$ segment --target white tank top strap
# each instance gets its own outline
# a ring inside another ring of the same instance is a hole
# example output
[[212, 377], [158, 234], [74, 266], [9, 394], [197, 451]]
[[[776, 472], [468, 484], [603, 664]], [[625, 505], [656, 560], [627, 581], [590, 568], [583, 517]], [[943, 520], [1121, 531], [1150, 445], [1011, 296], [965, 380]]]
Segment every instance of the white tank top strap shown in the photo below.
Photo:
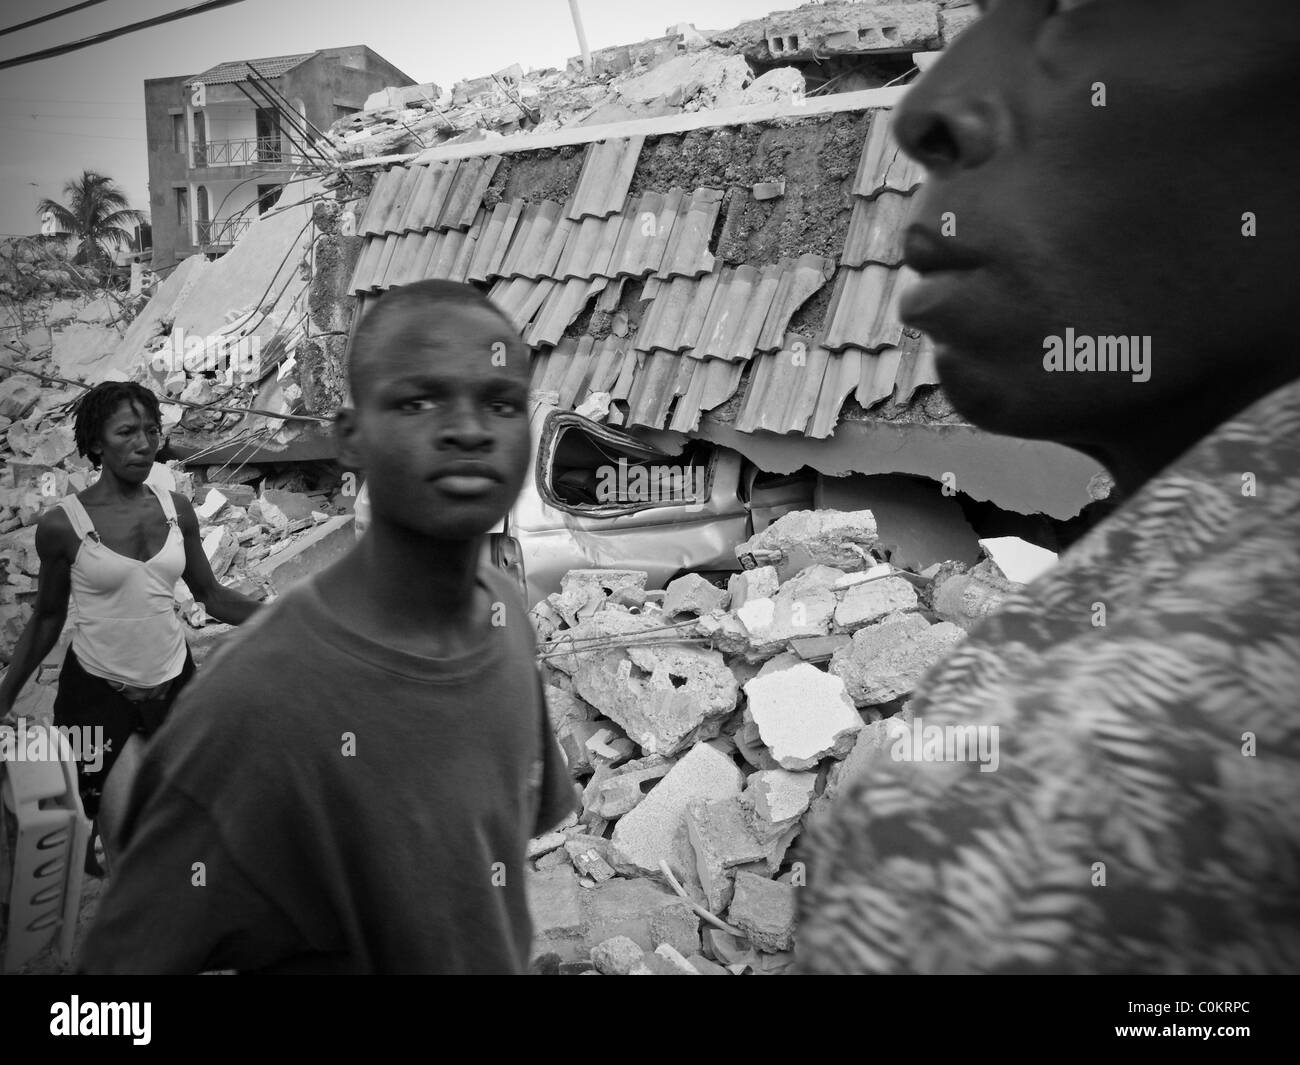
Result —
[[167, 519], [178, 527], [177, 513], [171, 493], [157, 484], [146, 482], [158, 498]]
[[62, 500], [58, 504], [67, 514], [79, 541], [85, 538], [87, 534], [94, 533], [94, 527], [87, 511], [76, 496], [72, 495]]

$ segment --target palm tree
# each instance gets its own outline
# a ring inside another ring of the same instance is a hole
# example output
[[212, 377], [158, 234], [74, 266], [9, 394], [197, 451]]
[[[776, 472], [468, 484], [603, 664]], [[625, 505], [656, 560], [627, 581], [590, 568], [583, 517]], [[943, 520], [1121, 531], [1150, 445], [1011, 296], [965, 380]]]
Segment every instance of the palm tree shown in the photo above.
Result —
[[79, 239], [79, 246], [73, 260], [74, 264], [106, 267], [111, 265], [111, 251], [130, 244], [133, 236], [133, 227], [145, 221], [143, 212], [128, 208], [126, 196], [109, 177], [86, 170], [79, 178], [69, 180], [64, 187], [67, 206], [45, 197], [40, 202], [36, 212], [41, 215], [49, 211], [62, 231]]

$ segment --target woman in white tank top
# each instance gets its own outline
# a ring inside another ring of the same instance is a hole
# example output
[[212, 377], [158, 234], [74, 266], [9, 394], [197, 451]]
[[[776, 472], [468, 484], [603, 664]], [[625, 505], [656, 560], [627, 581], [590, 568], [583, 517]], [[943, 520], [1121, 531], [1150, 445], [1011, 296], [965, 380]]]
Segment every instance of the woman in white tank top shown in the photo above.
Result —
[[[106, 382], [90, 390], [79, 402], [74, 425], [77, 447], [102, 473], [93, 485], [43, 514], [37, 528], [36, 545], [41, 562], [34, 615], [15, 648], [11, 666], [0, 684], [0, 719], [9, 713], [23, 684], [57, 642], [72, 604], [72, 639], [60, 675], [54, 710], [55, 726], [78, 727], [93, 745], [93, 760], [84, 741], [78, 771], [83, 807], [96, 824], [111, 859], [143, 741], [157, 729], [194, 667], [174, 604], [173, 586], [182, 577], [199, 603], [217, 620], [239, 625], [259, 604], [220, 585], [213, 575], [202, 547], [197, 518], [188, 499], [146, 483], [160, 444], [160, 410], [154, 393], [135, 383]], [[93, 854], [87, 856], [87, 868], [97, 873]]]

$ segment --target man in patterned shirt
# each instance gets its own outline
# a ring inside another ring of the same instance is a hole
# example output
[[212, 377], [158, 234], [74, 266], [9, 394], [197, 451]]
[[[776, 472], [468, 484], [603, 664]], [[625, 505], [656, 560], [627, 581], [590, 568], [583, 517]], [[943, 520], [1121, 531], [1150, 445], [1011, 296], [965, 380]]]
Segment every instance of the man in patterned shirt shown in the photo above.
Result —
[[1296, 360], [1295, 251], [1300, 245], [1294, 100], [1300, 97], [1300, 10], [1292, 0], [1257, 0], [1227, 9], [1209, 0], [987, 0], [983, 14], [905, 98], [893, 125], [902, 146], [928, 167], [928, 180], [907, 235], [907, 260], [923, 277], [903, 299], [903, 319], [935, 337], [943, 388], [968, 419], [992, 431], [1062, 442], [1098, 458], [1114, 474], [1124, 505], [979, 627], [924, 679], [910, 707], [925, 725], [997, 727], [1000, 759], [993, 773], [971, 762], [894, 761], [891, 744], [806, 839], [799, 964], [807, 972], [1071, 972], [1216, 973], [1300, 971], [1300, 365]]

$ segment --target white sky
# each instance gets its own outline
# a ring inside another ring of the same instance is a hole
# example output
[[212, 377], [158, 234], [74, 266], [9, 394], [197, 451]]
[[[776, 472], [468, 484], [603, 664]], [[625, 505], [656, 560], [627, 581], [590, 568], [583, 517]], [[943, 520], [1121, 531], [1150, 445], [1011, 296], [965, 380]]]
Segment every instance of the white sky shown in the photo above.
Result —
[[[34, 206], [42, 195], [62, 200], [62, 183], [89, 168], [111, 176], [125, 189], [132, 207], [147, 210], [147, 166], [143, 94], [145, 79], [195, 73], [222, 62], [364, 43], [419, 82], [433, 81], [448, 88], [459, 79], [486, 74], [517, 61], [524, 67], [561, 67], [579, 49], [566, 0], [246, 0], [239, 4], [128, 35], [59, 57], [0, 71], [0, 234], [32, 234], [40, 229]], [[797, 0], [579, 0], [588, 43], [593, 50], [662, 35], [673, 23], [690, 22], [701, 30], [722, 29], [769, 12], [799, 6]], [[0, 38], [0, 59], [14, 57], [193, 5], [199, 0], [110, 0], [97, 6]], [[75, 0], [6, 0], [0, 27], [70, 6]]]

